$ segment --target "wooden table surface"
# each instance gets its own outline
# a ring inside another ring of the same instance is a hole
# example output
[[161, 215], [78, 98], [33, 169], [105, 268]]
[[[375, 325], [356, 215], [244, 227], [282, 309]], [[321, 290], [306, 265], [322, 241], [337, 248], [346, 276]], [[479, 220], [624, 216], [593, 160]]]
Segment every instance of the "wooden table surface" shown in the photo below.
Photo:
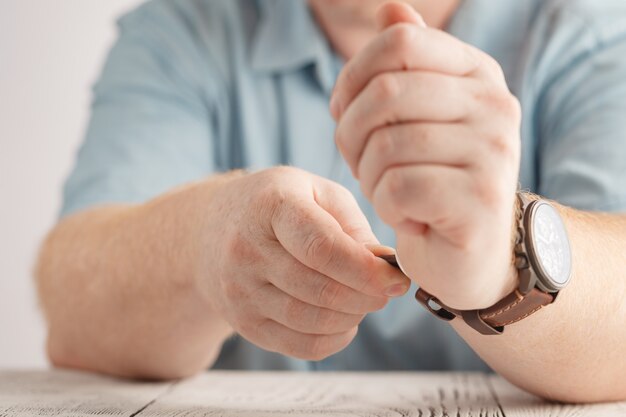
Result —
[[603, 404], [580, 406], [546, 403], [513, 387], [499, 377], [476, 373], [279, 373], [209, 372], [190, 379], [167, 383], [133, 382], [78, 372], [56, 370], [52, 371], [0, 371], [0, 416], [54, 415], [59, 416], [246, 416], [421, 416], [425, 417], [500, 416], [512, 417], [523, 416], [600, 416], [605, 417], [626, 416], [626, 403]]

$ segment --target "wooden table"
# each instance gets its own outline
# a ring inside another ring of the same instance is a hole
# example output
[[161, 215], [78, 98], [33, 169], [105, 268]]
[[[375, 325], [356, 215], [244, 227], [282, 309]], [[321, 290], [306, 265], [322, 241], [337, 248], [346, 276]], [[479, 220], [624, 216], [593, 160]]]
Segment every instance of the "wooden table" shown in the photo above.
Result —
[[600, 416], [605, 417], [626, 416], [626, 403], [603, 404], [584, 406], [548, 404], [513, 387], [499, 377], [476, 373], [279, 373], [209, 372], [187, 380], [165, 383], [133, 382], [76, 372], [55, 370], [51, 371], [0, 371], [0, 416], [54, 415], [63, 416], [220, 416], [255, 417], [292, 415], [297, 416], [419, 416], [427, 417], [498, 416]]

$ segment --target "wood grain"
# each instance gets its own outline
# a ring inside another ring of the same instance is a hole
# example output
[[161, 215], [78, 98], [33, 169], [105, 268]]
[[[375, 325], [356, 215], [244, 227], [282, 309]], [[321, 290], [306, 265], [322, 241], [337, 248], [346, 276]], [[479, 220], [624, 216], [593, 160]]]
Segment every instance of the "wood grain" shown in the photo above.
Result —
[[0, 416], [129, 416], [133, 416], [167, 390], [173, 384], [136, 383], [84, 373], [59, 370], [55, 371], [30, 371], [26, 372], [8, 371], [0, 371]]
[[539, 416], [562, 417], [626, 417], [626, 403], [579, 406], [547, 403], [514, 387], [499, 377], [476, 373], [287, 373], [209, 372], [193, 378], [173, 383], [134, 382], [77, 372], [55, 370], [31, 372], [0, 371], [0, 417], [19, 416], [116, 416], [141, 417], [182, 416], [268, 417], [292, 415], [299, 416], [351, 416], [482, 417], [532, 417]]
[[485, 376], [480, 374], [350, 373], [232, 373], [212, 372], [182, 382], [141, 413], [141, 416], [192, 416], [263, 417], [293, 415], [306, 417], [311, 416], [413, 416], [435, 417], [444, 416], [470, 416], [499, 417], [503, 415], [493, 396]]

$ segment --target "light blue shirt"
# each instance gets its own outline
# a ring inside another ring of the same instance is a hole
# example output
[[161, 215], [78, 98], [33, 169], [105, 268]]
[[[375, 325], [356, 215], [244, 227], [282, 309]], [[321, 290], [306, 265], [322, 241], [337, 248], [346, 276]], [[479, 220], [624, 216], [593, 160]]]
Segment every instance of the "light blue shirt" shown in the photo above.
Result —
[[[256, 170], [282, 164], [291, 164], [340, 183], [353, 192], [381, 242], [394, 246], [394, 233], [377, 218], [337, 151], [333, 141], [334, 123], [328, 112], [329, 95], [341, 64], [324, 37], [303, 0], [153, 0], [121, 19], [119, 38], [96, 85], [92, 117], [85, 139], [65, 188], [62, 216], [99, 204], [117, 202], [143, 202], [177, 185], [238, 167]], [[493, 55], [503, 67], [511, 89], [520, 100], [523, 108], [521, 183], [523, 187], [580, 209], [626, 212], [626, 3], [622, 0], [464, 0], [447, 31]], [[398, 370], [487, 369], [485, 365], [448, 325], [430, 316], [408, 295], [393, 301], [383, 310], [366, 317], [355, 340], [347, 349], [318, 363], [303, 361], [264, 351], [237, 336], [225, 344], [215, 368], [327, 370]]]

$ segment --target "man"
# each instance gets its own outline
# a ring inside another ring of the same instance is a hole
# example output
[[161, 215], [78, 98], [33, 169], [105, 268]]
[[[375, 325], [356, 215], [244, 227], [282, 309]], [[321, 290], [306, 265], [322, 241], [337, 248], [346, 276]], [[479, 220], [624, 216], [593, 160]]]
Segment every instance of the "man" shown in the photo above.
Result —
[[[626, 6], [620, 1], [415, 1], [385, 5], [383, 0], [239, 1], [179, 0], [152, 2], [121, 19], [121, 35], [96, 86], [92, 120], [75, 169], [66, 186], [63, 217], [44, 244], [37, 272], [40, 295], [49, 325], [48, 352], [54, 364], [131, 377], [177, 378], [210, 367], [256, 369], [487, 369], [484, 362], [517, 385], [548, 398], [578, 402], [626, 399], [626, 302], [625, 257], [626, 219], [614, 213], [626, 210]], [[520, 206], [516, 194], [518, 178], [523, 188], [559, 202], [551, 205], [566, 228], [572, 252], [572, 281], [557, 294], [533, 290], [552, 304], [503, 326], [469, 320], [464, 311], [484, 311], [515, 291], [524, 276], [513, 253], [519, 251]], [[377, 257], [379, 243], [396, 247], [404, 272], [446, 308], [462, 316], [447, 324], [432, 317], [407, 293], [410, 282], [400, 271]], [[500, 332], [488, 337], [475, 330]]]

